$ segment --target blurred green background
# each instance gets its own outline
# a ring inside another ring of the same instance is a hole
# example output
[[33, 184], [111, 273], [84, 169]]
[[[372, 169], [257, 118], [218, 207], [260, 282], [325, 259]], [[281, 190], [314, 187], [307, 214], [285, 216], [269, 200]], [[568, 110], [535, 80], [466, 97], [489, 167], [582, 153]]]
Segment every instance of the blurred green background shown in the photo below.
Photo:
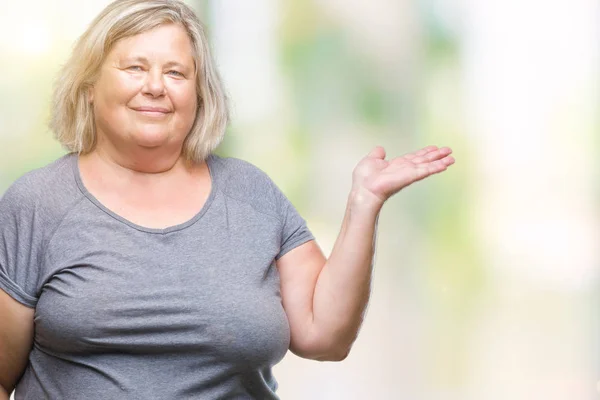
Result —
[[[386, 204], [380, 219], [372, 300], [362, 331], [348, 359], [341, 363], [318, 363], [288, 355], [275, 369], [283, 399], [485, 399], [597, 399], [600, 375], [598, 299], [600, 167], [596, 151], [599, 145], [600, 7], [596, 0], [578, 0], [483, 2], [451, 0], [254, 0], [188, 0], [209, 28], [214, 54], [231, 100], [233, 120], [219, 154], [247, 159], [267, 172], [300, 210], [326, 253], [331, 250], [340, 226], [355, 164], [376, 145], [384, 145], [390, 158], [432, 144], [452, 147], [457, 162], [449, 170], [403, 190]], [[108, 0], [59, 1], [28, 0], [4, 6], [0, 21], [0, 193], [25, 172], [46, 164], [64, 153], [46, 127], [53, 79], [78, 36]]]

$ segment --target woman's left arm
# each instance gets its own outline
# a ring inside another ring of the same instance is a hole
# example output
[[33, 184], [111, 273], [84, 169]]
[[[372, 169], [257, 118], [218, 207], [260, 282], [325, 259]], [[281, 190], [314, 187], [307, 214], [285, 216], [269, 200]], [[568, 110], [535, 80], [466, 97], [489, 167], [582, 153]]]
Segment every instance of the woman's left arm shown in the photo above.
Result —
[[385, 161], [385, 150], [378, 146], [356, 166], [354, 171], [352, 187], [341, 229], [328, 260], [315, 242], [310, 241], [287, 253], [277, 261], [281, 282], [282, 302], [290, 323], [291, 335], [290, 350], [301, 357], [324, 361], [341, 361], [347, 356], [359, 330], [370, 294], [375, 235], [378, 215], [385, 201], [404, 187], [433, 174], [441, 172], [454, 162], [449, 147], [439, 149], [435, 146], [429, 146], [423, 149], [389, 161]]

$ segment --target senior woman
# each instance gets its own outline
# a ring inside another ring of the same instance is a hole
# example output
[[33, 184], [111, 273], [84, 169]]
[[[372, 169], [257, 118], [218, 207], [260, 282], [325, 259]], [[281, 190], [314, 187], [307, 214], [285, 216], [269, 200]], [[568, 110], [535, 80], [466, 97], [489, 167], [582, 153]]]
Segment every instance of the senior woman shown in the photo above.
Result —
[[223, 136], [228, 118], [225, 97], [200, 23], [190, 8], [178, 0], [117, 0], [102, 11], [78, 41], [57, 82], [53, 100], [52, 130], [70, 153], [44, 167], [26, 174], [9, 188], [0, 202], [0, 400], [16, 389], [15, 399], [264, 399], [277, 398], [272, 368], [289, 350], [304, 358], [334, 362], [344, 359], [356, 337], [369, 295], [376, 219], [384, 202], [401, 188], [445, 169], [454, 162], [449, 149], [432, 146], [388, 161], [381, 146], [374, 149], [357, 165], [342, 227], [330, 257], [325, 258], [301, 216], [265, 173], [245, 161], [213, 155]]

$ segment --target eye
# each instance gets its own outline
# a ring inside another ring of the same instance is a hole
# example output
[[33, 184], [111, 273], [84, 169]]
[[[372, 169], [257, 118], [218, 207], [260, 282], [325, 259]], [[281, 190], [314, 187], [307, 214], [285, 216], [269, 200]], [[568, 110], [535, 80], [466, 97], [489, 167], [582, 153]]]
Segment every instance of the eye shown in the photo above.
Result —
[[183, 73], [180, 72], [175, 70], [171, 70], [167, 73], [178, 77], [184, 77]]
[[141, 66], [137, 65], [132, 65], [134, 66], [130, 66], [126, 69], [133, 71], [141, 71], [144, 69]]

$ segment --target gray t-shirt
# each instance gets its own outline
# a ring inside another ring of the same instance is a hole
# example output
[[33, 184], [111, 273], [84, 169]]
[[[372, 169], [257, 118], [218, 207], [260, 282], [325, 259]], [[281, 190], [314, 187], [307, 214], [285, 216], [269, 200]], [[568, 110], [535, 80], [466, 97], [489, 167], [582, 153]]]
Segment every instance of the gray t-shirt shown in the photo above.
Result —
[[36, 309], [34, 343], [24, 375], [16, 386], [15, 399], [86, 399], [277, 399], [277, 385], [270, 368], [282, 359], [289, 347], [289, 325], [281, 301], [279, 277], [275, 261], [285, 253], [314, 238], [293, 206], [265, 173], [245, 161], [211, 155], [207, 160], [212, 180], [212, 190], [202, 210], [188, 222], [164, 229], [149, 229], [123, 219], [99, 203], [81, 183], [76, 154], [70, 153], [40, 169], [27, 173], [11, 186], [0, 201], [0, 288], [22, 304]]

